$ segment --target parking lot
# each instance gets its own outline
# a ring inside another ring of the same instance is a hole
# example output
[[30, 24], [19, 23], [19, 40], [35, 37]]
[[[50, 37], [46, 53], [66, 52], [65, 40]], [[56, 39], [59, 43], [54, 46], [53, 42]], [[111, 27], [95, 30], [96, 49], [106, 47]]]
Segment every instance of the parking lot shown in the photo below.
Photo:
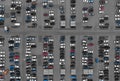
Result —
[[[21, 7], [21, 15], [15, 12], [16, 16], [11, 16], [11, 11], [10, 6], [13, 0], [7, 0], [3, 1], [0, 1], [0, 5], [4, 5], [5, 10], [5, 14], [0, 15], [0, 23], [3, 22], [5, 24], [0, 26], [0, 59], [4, 59], [0, 61], [0, 80], [3, 81], [120, 81], [120, 72], [119, 67], [120, 63], [119, 50], [119, 37], [116, 36], [120, 36], [119, 27], [119, 16], [116, 16], [115, 20], [115, 15], [120, 15], [119, 13], [116, 14], [116, 4], [117, 0], [116, 1], [110, 0], [105, 0], [109, 2], [104, 3], [104, 9], [102, 10], [103, 4], [101, 8], [99, 1], [101, 0], [92, 0], [95, 1], [90, 3], [84, 2], [89, 0], [76, 0], [72, 2], [68, 0], [37, 0], [37, 3], [26, 3], [26, 0], [15, 0], [20, 2], [16, 4]], [[49, 9], [45, 2], [43, 5], [44, 1], [49, 1]], [[90, 11], [89, 14], [87, 10], [91, 9], [94, 8], [94, 12]], [[89, 17], [87, 18], [83, 22], [83, 17]], [[32, 5], [32, 9], [28, 8]], [[73, 7], [74, 2], [76, 6]], [[84, 28], [86, 27], [92, 27], [90, 28]], [[29, 15], [32, 13], [33, 16]], [[14, 12], [14, 7], [13, 10]], [[36, 16], [35, 14], [36, 11]]]

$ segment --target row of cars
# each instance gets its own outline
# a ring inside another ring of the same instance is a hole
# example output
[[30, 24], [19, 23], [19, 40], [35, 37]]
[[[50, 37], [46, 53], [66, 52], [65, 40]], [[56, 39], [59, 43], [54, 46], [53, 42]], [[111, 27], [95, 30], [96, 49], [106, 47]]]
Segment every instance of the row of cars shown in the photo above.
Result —
[[60, 81], [65, 81], [65, 36], [60, 36], [60, 57], [58, 58], [60, 58], [59, 62], [60, 68], [60, 73], [59, 71], [60, 75]]
[[37, 47], [36, 42], [36, 36], [27, 36], [26, 39], [26, 51], [25, 55], [26, 67], [26, 80], [29, 81], [37, 81], [37, 56], [33, 54], [32, 50]]
[[108, 0], [99, 0], [99, 12], [100, 14], [104, 14], [105, 12], [105, 6], [108, 2]]
[[0, 26], [3, 27], [5, 32], [8, 32], [9, 31], [8, 27], [4, 26], [5, 22], [5, 6], [2, 4], [0, 4]]
[[93, 37], [91, 36], [84, 36], [82, 42], [82, 81], [93, 81], [93, 66], [94, 68], [93, 61], [93, 45], [94, 47], [93, 41]]
[[42, 52], [43, 58], [43, 81], [54, 81], [53, 78], [54, 62], [54, 52], [53, 54], [54, 50], [54, 40], [52, 36], [44, 36], [43, 41], [43, 54]]
[[9, 42], [9, 48], [8, 46], [9, 50], [9, 60], [10, 64], [9, 68], [10, 72], [10, 81], [21, 81], [21, 77], [20, 66], [20, 52], [16, 51], [20, 48], [21, 38], [18, 36], [11, 36], [9, 39], [8, 44]]
[[116, 0], [115, 11], [115, 26], [116, 28], [120, 28], [120, 1], [118, 0]]
[[1, 1], [7, 1], [5, 0], [0, 0]]
[[0, 26], [4, 26], [5, 19], [4, 15], [5, 11], [5, 8], [3, 4], [0, 4]]
[[0, 49], [0, 80], [4, 80], [5, 78], [4, 71], [5, 73], [5, 65], [6, 61], [5, 60], [6, 56], [5, 55], [5, 51]]
[[99, 18], [99, 28], [102, 29], [108, 29], [109, 27], [109, 16], [108, 15], [104, 15], [104, 16]]
[[27, 27], [30, 28], [36, 28], [37, 26], [37, 13], [36, 15], [37, 11], [37, 8], [36, 10], [37, 4], [37, 0], [26, 0], [26, 15], [25, 22], [27, 23]]
[[54, 5], [54, 1], [52, 0], [43, 0], [42, 3], [43, 9], [45, 9], [43, 14], [44, 18], [44, 28], [47, 29], [45, 28], [49, 29], [52, 29], [54, 27], [55, 23], [55, 11], [53, 9]]
[[17, 16], [21, 14], [22, 2], [20, 0], [16, 0], [15, 2], [15, 0], [11, 0], [10, 11], [10, 19], [12, 20], [10, 20], [13, 25], [14, 26], [10, 26], [14, 28], [21, 26], [20, 25], [21, 21], [17, 20], [20, 18]]
[[76, 48], [75, 50], [76, 46], [75, 47], [76, 43], [76, 39], [75, 36], [70, 36], [70, 73], [71, 77], [70, 75], [71, 81], [77, 81], [76, 68]]
[[120, 36], [116, 36], [114, 43], [115, 45], [115, 54], [114, 58], [115, 56], [114, 61], [114, 79], [115, 81], [119, 81], [120, 79]]
[[0, 47], [4, 46], [4, 41], [6, 39], [2, 36], [0, 36]]
[[[94, 10], [94, 6], [93, 8], [94, 2], [94, 0], [83, 0], [84, 7], [83, 5], [82, 10], [82, 22], [84, 23], [88, 23], [90, 18], [91, 17], [95, 15]], [[91, 29], [93, 27], [91, 25], [87, 26], [89, 25], [85, 25], [84, 27], [83, 25], [83, 29]]]
[[[83, 0], [83, 4], [84, 4], [86, 5], [82, 8], [83, 20], [82, 18], [83, 23], [87, 23], [89, 19], [90, 16], [94, 16], [94, 10], [93, 6], [94, 0]], [[92, 5], [91, 6], [91, 4], [92, 4]]]
[[99, 61], [99, 68], [100, 66], [99, 71], [99, 76], [98, 74], [99, 78], [99, 81], [109, 81], [109, 52], [110, 48], [109, 43], [109, 37], [107, 36], [100, 36], [99, 39], [98, 43], [99, 47], [98, 53]]
[[99, 28], [102, 29], [108, 29], [109, 27], [109, 16], [108, 15], [104, 15], [104, 16], [99, 18]]
[[6, 56], [5, 54], [6, 54], [3, 47], [4, 47], [4, 43], [5, 39], [3, 36], [0, 36], [0, 80], [4, 80], [5, 78], [5, 74], [4, 73], [6, 69], [5, 67], [6, 63], [6, 58], [5, 60]]
[[59, 0], [59, 7], [60, 19], [60, 28], [65, 28], [66, 24], [65, 12], [66, 8], [65, 6], [66, 4], [64, 0]]
[[76, 28], [76, 0], [70, 0], [70, 28]]
[[108, 2], [108, 0], [99, 0], [99, 14], [106, 14], [104, 16], [100, 17], [99, 18], [99, 28], [102, 29], [108, 29], [109, 27], [109, 15], [107, 15], [105, 11], [105, 7]]

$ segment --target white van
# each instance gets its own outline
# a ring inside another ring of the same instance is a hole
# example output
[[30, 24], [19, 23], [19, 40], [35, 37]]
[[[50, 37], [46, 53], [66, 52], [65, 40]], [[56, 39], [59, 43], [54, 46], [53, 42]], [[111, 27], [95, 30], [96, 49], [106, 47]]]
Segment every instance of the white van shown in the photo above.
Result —
[[5, 32], [9, 32], [9, 28], [6, 26], [4, 26], [4, 30]]

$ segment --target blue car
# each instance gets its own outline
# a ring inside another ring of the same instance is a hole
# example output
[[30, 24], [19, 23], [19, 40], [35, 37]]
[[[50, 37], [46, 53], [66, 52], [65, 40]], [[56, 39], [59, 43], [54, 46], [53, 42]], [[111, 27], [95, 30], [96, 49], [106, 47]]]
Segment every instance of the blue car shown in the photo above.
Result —
[[11, 70], [11, 71], [15, 69], [15, 66], [14, 65], [10, 65], [9, 69]]
[[0, 21], [4, 21], [5, 19], [6, 18], [0, 17]]
[[42, 80], [45, 81], [49, 81], [46, 79]]
[[48, 37], [44, 37], [43, 39], [46, 43], [49, 39]]
[[75, 52], [71, 52], [70, 55], [70, 56], [74, 56], [75, 54]]
[[120, 47], [115, 47], [116, 52], [117, 51], [120, 51]]
[[95, 58], [95, 62], [98, 63], [99, 63], [99, 59], [97, 58]]
[[31, 68], [32, 73], [33, 72], [36, 72], [36, 68]]
[[88, 0], [89, 3], [94, 3], [94, 0]]
[[86, 77], [90, 78], [94, 75], [90, 74], [87, 74], [89, 75]]
[[77, 81], [77, 79], [72, 79], [72, 81]]
[[31, 8], [34, 9], [36, 8], [36, 5], [32, 5]]
[[60, 39], [60, 41], [61, 43], [65, 41], [65, 36], [61, 36]]
[[32, 17], [28, 15], [27, 17], [26, 15], [26, 22], [31, 22]]
[[15, 61], [13, 62], [17, 65], [19, 65], [19, 61]]
[[117, 20], [115, 21], [118, 26], [120, 26], [120, 20]]
[[22, 81], [20, 79], [16, 79], [16, 81]]
[[71, 75], [70, 78], [75, 79], [76, 79], [76, 75]]
[[14, 52], [10, 52], [9, 54], [10, 56], [14, 56], [15, 53]]
[[114, 63], [115, 65], [119, 65], [120, 63], [120, 62], [116, 61]]
[[109, 60], [109, 57], [104, 57], [104, 60]]
[[20, 44], [21, 43], [15, 43], [14, 46], [15, 48], [19, 48]]
[[49, 59], [49, 61], [51, 64], [54, 60], [53, 59]]
[[88, 69], [89, 67], [85, 65], [84, 64], [83, 69]]

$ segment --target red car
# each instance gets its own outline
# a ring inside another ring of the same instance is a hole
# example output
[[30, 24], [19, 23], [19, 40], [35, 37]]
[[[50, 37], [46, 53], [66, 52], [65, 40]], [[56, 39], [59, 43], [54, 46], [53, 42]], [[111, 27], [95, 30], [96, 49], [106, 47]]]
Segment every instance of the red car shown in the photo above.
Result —
[[53, 65], [49, 65], [48, 68], [49, 69], [53, 69], [55, 67]]
[[48, 56], [48, 52], [43, 52], [43, 56]]
[[15, 55], [14, 58], [15, 59], [19, 59], [20, 58], [19, 55]]
[[104, 13], [104, 5], [100, 5], [99, 8], [99, 13]]
[[70, 52], [75, 52], [75, 50], [71, 49]]
[[44, 13], [43, 16], [49, 16], [49, 14], [48, 13]]
[[94, 44], [92, 43], [88, 43], [87, 46], [94, 46]]

